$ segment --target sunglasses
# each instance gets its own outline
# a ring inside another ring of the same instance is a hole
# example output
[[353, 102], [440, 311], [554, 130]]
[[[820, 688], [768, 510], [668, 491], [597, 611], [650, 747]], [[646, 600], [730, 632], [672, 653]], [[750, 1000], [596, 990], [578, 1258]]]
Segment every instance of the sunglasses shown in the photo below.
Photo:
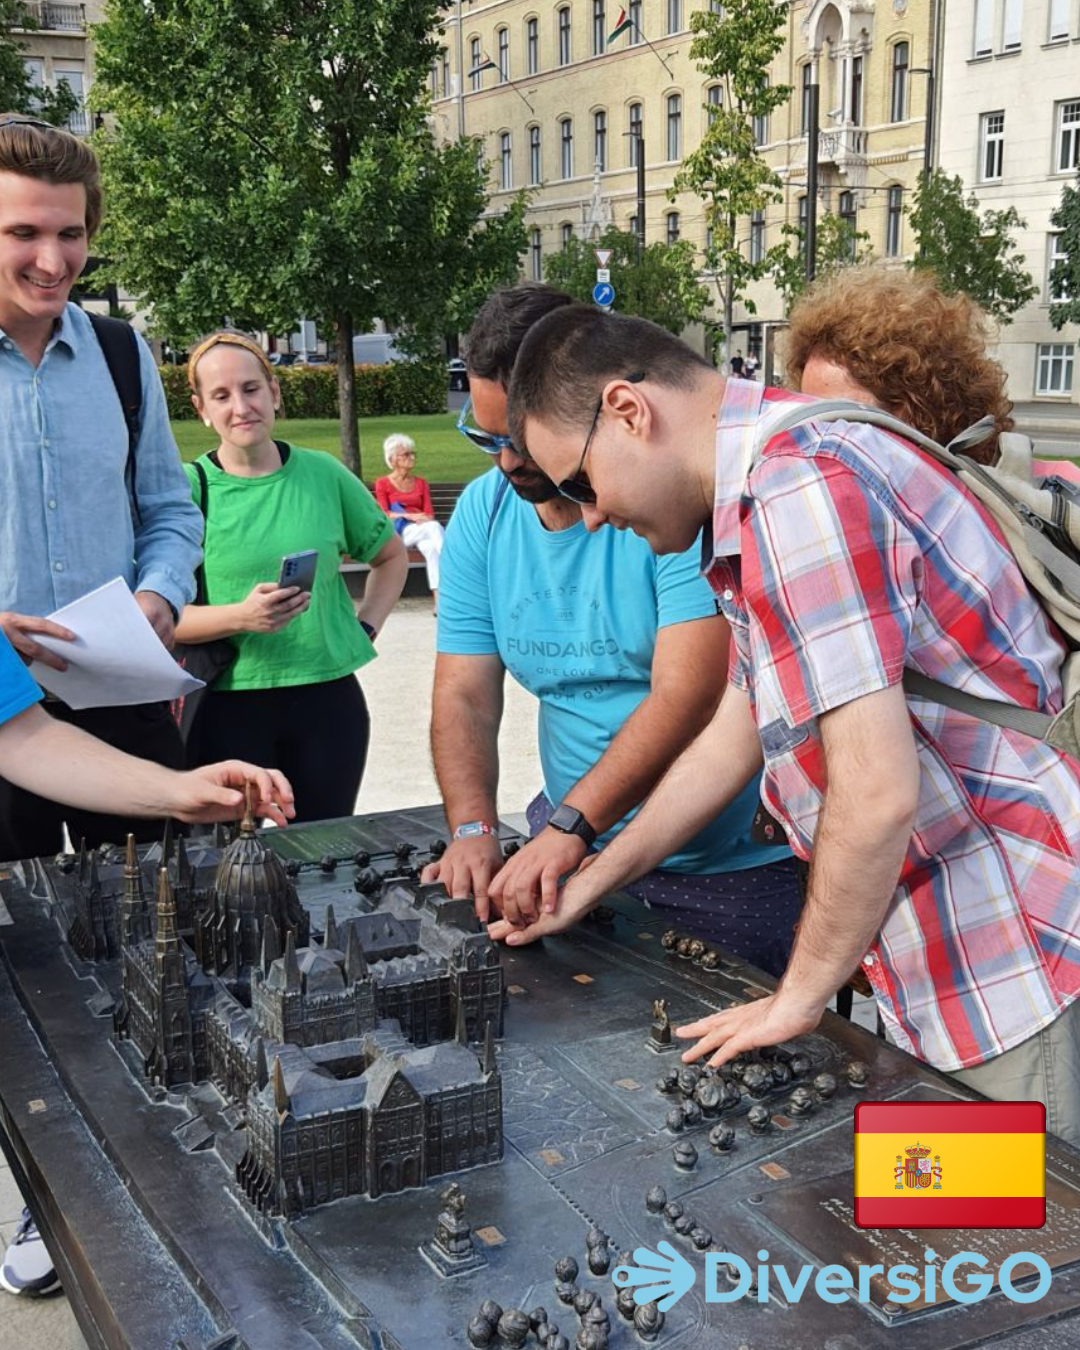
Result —
[[461, 410], [455, 428], [474, 445], [488, 455], [498, 456], [503, 450], [515, 450], [511, 437], [490, 432], [466, 422], [472, 408], [471, 397], [468, 397]]
[[[584, 472], [584, 465], [603, 410], [603, 394], [600, 395], [575, 473], [556, 484], [558, 493], [565, 498], [581, 505], [595, 506], [597, 500], [595, 491], [588, 477]], [[645, 379], [645, 372], [637, 371], [625, 377], [626, 382], [639, 383]]]

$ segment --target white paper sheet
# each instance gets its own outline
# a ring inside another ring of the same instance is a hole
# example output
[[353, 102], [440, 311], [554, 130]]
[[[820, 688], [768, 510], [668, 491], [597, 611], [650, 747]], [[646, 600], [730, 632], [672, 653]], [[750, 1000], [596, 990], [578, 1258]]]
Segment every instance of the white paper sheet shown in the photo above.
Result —
[[30, 665], [30, 673], [39, 684], [75, 709], [133, 705], [177, 698], [202, 686], [202, 682], [187, 674], [164, 648], [123, 579], [116, 578], [47, 617], [77, 634], [75, 641], [64, 641], [35, 633], [35, 640], [67, 661], [68, 669], [62, 673], [36, 660]]

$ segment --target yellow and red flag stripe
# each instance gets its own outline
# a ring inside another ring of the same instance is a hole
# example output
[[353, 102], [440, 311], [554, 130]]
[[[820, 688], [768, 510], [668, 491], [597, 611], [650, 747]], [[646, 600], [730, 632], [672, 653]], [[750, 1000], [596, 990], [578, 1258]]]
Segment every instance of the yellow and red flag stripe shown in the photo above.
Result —
[[855, 1109], [855, 1223], [863, 1228], [1037, 1228], [1045, 1224], [1045, 1106], [1038, 1102], [901, 1102], [860, 1102]]

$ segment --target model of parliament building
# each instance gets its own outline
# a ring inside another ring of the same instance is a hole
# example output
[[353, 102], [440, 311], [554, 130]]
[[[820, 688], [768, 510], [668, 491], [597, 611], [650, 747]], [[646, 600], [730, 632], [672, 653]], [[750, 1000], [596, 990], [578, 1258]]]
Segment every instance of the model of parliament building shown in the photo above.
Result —
[[471, 902], [450, 900], [442, 887], [390, 882], [374, 910], [338, 922], [329, 908], [321, 946], [309, 943], [309, 917], [282, 862], [257, 836], [248, 814], [236, 839], [222, 850], [211, 884], [200, 887], [198, 877], [211, 871], [191, 864], [182, 839], [151, 851], [147, 861], [158, 866], [156, 903], [150, 904], [132, 838], [123, 869], [80, 854], [67, 918], [71, 946], [88, 959], [120, 957], [123, 991], [114, 1013], [117, 1036], [130, 1042], [149, 1082], [169, 1088], [211, 1080], [247, 1129], [247, 1149], [236, 1169], [238, 1185], [259, 1211], [289, 1215], [348, 1194], [375, 1196], [422, 1184], [442, 1174], [495, 1161], [502, 1157], [502, 1089], [492, 1041], [502, 1034], [503, 976], [496, 949], [474, 917]]

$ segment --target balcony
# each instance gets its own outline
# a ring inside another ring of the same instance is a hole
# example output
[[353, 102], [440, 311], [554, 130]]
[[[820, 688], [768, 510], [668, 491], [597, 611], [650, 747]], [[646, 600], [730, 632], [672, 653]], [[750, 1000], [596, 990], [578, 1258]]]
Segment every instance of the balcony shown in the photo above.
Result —
[[845, 124], [830, 130], [819, 131], [818, 148], [819, 165], [833, 165], [843, 177], [848, 188], [857, 189], [865, 186], [867, 175], [867, 160], [866, 155], [868, 134], [864, 128], [851, 124]]
[[86, 33], [85, 5], [77, 3], [57, 3], [52, 0], [23, 0], [20, 7], [26, 17], [26, 23], [15, 22], [14, 31], [30, 31], [76, 33]]

